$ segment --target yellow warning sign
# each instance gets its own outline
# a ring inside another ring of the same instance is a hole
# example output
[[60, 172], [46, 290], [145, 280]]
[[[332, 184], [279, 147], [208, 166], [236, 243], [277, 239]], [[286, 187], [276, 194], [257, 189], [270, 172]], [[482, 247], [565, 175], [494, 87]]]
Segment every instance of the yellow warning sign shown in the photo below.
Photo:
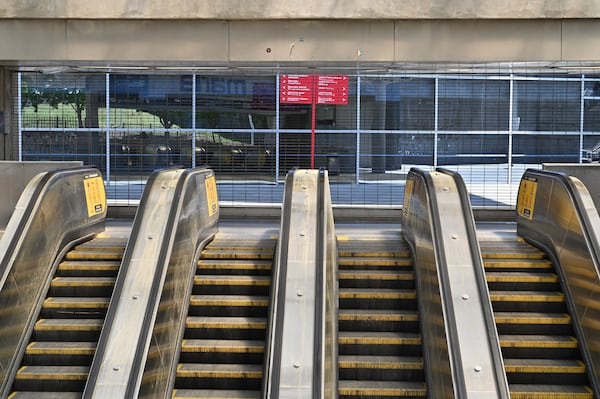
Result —
[[517, 205], [517, 211], [519, 215], [528, 219], [528, 220], [532, 220], [534, 210], [537, 188], [538, 183], [536, 178], [524, 176], [521, 181], [518, 194]]
[[212, 175], [205, 178], [205, 184], [206, 192], [209, 217], [211, 217], [217, 213], [218, 209], [218, 197], [215, 177], [216, 176]]
[[404, 195], [402, 213], [404, 215], [402, 216], [406, 218], [408, 214], [410, 205], [410, 198], [412, 194], [414, 180], [409, 178], [410, 179], [406, 180], [405, 187]]
[[104, 212], [106, 208], [106, 195], [102, 177], [98, 174], [93, 174], [91, 175], [84, 176], [84, 188], [88, 213], [89, 218]]

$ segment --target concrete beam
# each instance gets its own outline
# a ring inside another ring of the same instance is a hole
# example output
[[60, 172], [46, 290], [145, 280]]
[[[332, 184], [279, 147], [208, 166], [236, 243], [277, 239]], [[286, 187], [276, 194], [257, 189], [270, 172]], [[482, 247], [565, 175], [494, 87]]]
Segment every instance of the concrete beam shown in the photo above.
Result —
[[306, 0], [302, 1], [260, 0], [222, 0], [214, 1], [182, 0], [107, 0], [100, 2], [73, 0], [4, 0], [0, 8], [0, 18], [87, 19], [211, 19], [234, 20], [285, 19], [466, 19], [513, 18], [517, 19], [546, 18], [600, 18], [600, 2], [585, 0], [402, 0]]

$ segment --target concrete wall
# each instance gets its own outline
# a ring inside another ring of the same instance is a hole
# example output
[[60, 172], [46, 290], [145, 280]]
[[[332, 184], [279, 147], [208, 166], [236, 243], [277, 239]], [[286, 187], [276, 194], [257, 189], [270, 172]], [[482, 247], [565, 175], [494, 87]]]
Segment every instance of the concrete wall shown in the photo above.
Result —
[[592, 0], [394, 0], [215, 0], [116, 0], [94, 1], [70, 0], [3, 0], [0, 6], [0, 18], [87, 19], [209, 19], [236, 20], [275, 19], [461, 19], [498, 18], [502, 19], [561, 18], [593, 18], [600, 17], [600, 2]]
[[334, 62], [338, 63], [375, 62], [393, 63], [404, 62], [445, 62], [468, 63], [485, 62], [572, 61], [576, 62], [600, 60], [600, 23], [592, 19], [476, 20], [329, 20], [258, 20], [236, 21], [212, 20], [166, 20], [0, 19], [0, 65], [43, 65], [53, 63], [78, 66], [161, 65], [219, 65], [261, 63], [272, 66], [276, 63], [307, 63]]

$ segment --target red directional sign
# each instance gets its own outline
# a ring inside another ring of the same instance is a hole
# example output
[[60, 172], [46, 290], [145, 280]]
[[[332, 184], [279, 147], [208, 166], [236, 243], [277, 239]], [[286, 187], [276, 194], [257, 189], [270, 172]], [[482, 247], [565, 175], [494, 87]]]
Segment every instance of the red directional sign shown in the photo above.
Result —
[[333, 104], [348, 105], [348, 75], [317, 75], [317, 104]]
[[314, 99], [313, 84], [313, 75], [282, 75], [280, 79], [280, 102], [283, 103], [308, 104], [312, 104]]
[[348, 105], [348, 75], [281, 75], [280, 80], [280, 103], [307, 104], [312, 104], [311, 123], [311, 168], [314, 168], [315, 148], [316, 104], [333, 104]]
[[280, 82], [280, 103], [310, 104], [333, 104], [348, 105], [348, 75], [281, 75]]

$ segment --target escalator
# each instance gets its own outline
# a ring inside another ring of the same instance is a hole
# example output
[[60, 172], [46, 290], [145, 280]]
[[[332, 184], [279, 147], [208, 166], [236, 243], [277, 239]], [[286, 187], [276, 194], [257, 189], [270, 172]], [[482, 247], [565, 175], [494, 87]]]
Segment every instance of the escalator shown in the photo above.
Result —
[[507, 377], [512, 398], [594, 398], [593, 392], [586, 371], [586, 366], [581, 353], [574, 329], [572, 317], [566, 303], [558, 274], [549, 258], [540, 250], [514, 235], [495, 240], [483, 239], [479, 241], [481, 249]]
[[265, 343], [273, 256], [277, 240], [272, 238], [240, 239], [229, 239], [218, 233], [215, 238], [201, 252], [193, 287], [177, 371], [173, 398], [199, 397], [206, 398], [260, 398], [264, 366]]
[[126, 243], [126, 238], [118, 234], [114, 236], [105, 232], [88, 241], [77, 245], [66, 254], [58, 266], [40, 311], [20, 366], [14, 379], [10, 398], [68, 398], [81, 397], [95, 350]]
[[358, 239], [338, 240], [339, 290], [339, 347], [339, 398], [426, 398], [426, 391], [417, 297], [413, 265], [409, 249], [400, 236], [396, 238], [374, 239]]

